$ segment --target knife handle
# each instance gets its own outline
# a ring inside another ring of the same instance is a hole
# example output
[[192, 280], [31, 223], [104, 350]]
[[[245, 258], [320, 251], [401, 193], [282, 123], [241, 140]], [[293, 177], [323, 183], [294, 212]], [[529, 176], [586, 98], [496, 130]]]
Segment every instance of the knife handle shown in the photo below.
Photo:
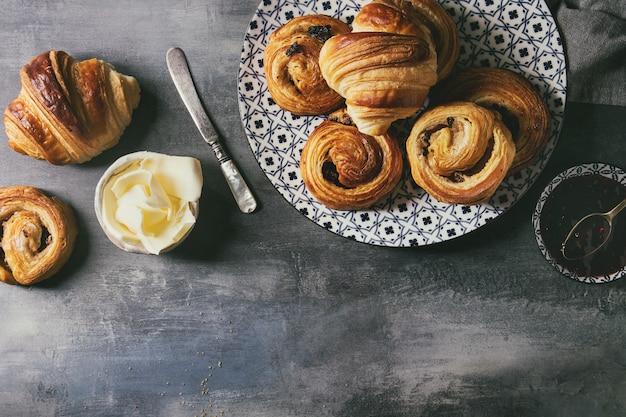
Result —
[[256, 201], [245, 181], [243, 177], [232, 160], [228, 159], [220, 163], [220, 167], [230, 189], [241, 211], [245, 213], [251, 213], [256, 209], [257, 205]]
[[220, 142], [217, 140], [210, 144], [210, 145], [218, 160], [223, 174], [232, 193], [241, 211], [245, 213], [251, 213], [256, 209], [257, 203], [243, 177], [230, 157], [230, 156], [224, 149]]
[[231, 159], [230, 155], [226, 152], [221, 143], [219, 140], [216, 140], [210, 143], [209, 143], [219, 163], [221, 164], [227, 161], [231, 160]]

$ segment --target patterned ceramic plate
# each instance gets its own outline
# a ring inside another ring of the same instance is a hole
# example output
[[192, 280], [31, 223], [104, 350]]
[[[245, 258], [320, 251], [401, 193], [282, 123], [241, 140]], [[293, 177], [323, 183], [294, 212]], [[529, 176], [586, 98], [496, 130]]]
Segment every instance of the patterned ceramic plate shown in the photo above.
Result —
[[[433, 199], [413, 182], [407, 168], [400, 183], [390, 197], [367, 210], [349, 211], [336, 211], [323, 206], [307, 190], [300, 175], [299, 158], [305, 142], [313, 129], [322, 122], [322, 117], [298, 117], [282, 110], [272, 101], [266, 85], [262, 60], [265, 46], [271, 33], [294, 17], [307, 14], [327, 14], [350, 23], [362, 5], [370, 0], [263, 0], [250, 24], [244, 40], [238, 80], [240, 113], [250, 146], [260, 166], [279, 193], [302, 214], [324, 228], [339, 235], [369, 244], [394, 247], [430, 245], [464, 235], [490, 222], [517, 202], [539, 176], [554, 148], [560, 131], [566, 99], [566, 65], [563, 47], [557, 27], [544, 0], [441, 0], [442, 5], [456, 21], [461, 40], [459, 67], [480, 66], [507, 68], [522, 74], [536, 87], [548, 105], [553, 116], [549, 142], [535, 164], [506, 179], [488, 202], [472, 206], [443, 204]], [[407, 132], [411, 129], [408, 125], [399, 129]]]
[[[591, 276], [577, 271], [573, 268], [569, 267], [559, 259], [551, 254], [546, 246], [546, 237], [542, 229], [541, 224], [542, 215], [545, 217], [544, 209], [548, 200], [554, 189], [566, 180], [584, 176], [597, 175], [608, 178], [616, 182], [626, 186], [626, 172], [620, 168], [611, 165], [600, 163], [591, 163], [573, 167], [559, 174], [546, 186], [539, 199], [533, 214], [532, 220], [536, 238], [540, 251], [553, 266], [561, 273], [571, 278], [582, 282], [591, 283], [606, 283], [617, 279], [626, 276], [626, 264], [618, 268], [619, 264], [614, 265], [613, 272], [609, 272], [595, 276]], [[586, 194], [584, 190], [577, 185], [577, 192], [580, 188], [580, 194], [576, 198], [583, 198]], [[595, 190], [598, 195], [603, 192], [608, 192], [606, 190]], [[614, 262], [619, 261], [616, 256]]]

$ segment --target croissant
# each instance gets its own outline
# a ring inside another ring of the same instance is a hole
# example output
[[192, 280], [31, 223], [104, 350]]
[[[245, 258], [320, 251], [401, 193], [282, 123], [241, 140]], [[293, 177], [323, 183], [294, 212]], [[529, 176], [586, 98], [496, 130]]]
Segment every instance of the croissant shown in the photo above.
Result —
[[437, 54], [428, 29], [418, 21], [405, 13], [402, 8], [393, 3], [405, 4], [401, 2], [372, 2], [362, 8], [353, 21], [353, 33], [338, 35], [329, 39], [321, 49], [319, 63], [322, 74], [329, 86], [346, 99], [346, 108], [357, 128], [367, 135], [380, 135], [385, 133], [393, 122], [413, 115], [422, 107], [431, 87], [437, 82]]
[[482, 202], [490, 198], [506, 175], [513, 161], [515, 154], [515, 145], [508, 129], [500, 119], [499, 114], [470, 102], [456, 102], [429, 109], [418, 118], [413, 127], [406, 142], [406, 149], [412, 176], [416, 183], [437, 200], [445, 203], [470, 205]]
[[0, 187], [0, 256], [0, 281], [12, 284], [30, 285], [46, 279], [57, 273], [71, 256], [78, 230], [76, 221], [72, 209], [56, 197], [49, 197], [37, 188], [25, 186]]
[[343, 105], [343, 97], [329, 87], [321, 74], [318, 61], [320, 51], [325, 41], [330, 37], [338, 34], [350, 32], [350, 27], [340, 20], [324, 15], [307, 15], [294, 18], [271, 34], [269, 41], [264, 51], [264, 67], [268, 89], [273, 100], [279, 107], [298, 115], [321, 115], [337, 109]]
[[460, 36], [455, 22], [447, 11], [435, 0], [410, 0], [414, 8], [420, 19], [430, 30], [437, 52], [438, 76], [439, 81], [449, 76], [457, 63], [460, 53]]
[[397, 141], [387, 134], [378, 136], [372, 136], [362, 133], [354, 126], [328, 120], [324, 120], [310, 135], [301, 154], [300, 168], [304, 183], [311, 194], [327, 207], [338, 210], [355, 210], [369, 207], [390, 193], [398, 183], [401, 177], [403, 168], [402, 153]]
[[382, 31], [400, 34], [406, 34], [424, 37], [429, 35], [434, 45], [437, 56], [437, 71], [439, 80], [446, 78], [452, 71], [458, 59], [460, 52], [460, 41], [456, 23], [443, 7], [435, 0], [374, 0], [362, 8], [353, 21], [353, 30], [358, 32], [373, 31]]
[[382, 32], [430, 38], [431, 34], [429, 29], [425, 24], [414, 8], [411, 0], [373, 0], [362, 7], [355, 17], [352, 23], [353, 32]]
[[3, 115], [10, 147], [17, 152], [58, 165], [81, 163], [91, 159], [105, 150], [117, 144], [126, 126], [130, 123], [133, 110], [139, 105], [140, 89], [135, 78], [118, 73], [112, 65], [95, 58], [79, 62], [63, 51], [47, 51], [34, 58], [21, 69], [20, 76], [22, 88], [17, 98], [8, 105]]
[[527, 79], [511, 70], [500, 68], [475, 67], [462, 70], [433, 89], [430, 102], [434, 105], [455, 101], [471, 101], [482, 106], [499, 112], [512, 135], [516, 148], [516, 154], [509, 173], [517, 172], [531, 164], [545, 145], [549, 137], [551, 118], [549, 110], [545, 102]]
[[385, 133], [394, 121], [411, 116], [421, 108], [431, 87], [437, 80], [435, 56], [426, 40], [412, 36], [370, 32], [354, 33], [343, 35], [339, 35], [326, 42], [320, 54], [320, 65], [322, 73], [330, 86], [345, 97], [347, 110], [357, 127], [364, 133], [371, 135], [380, 135]]

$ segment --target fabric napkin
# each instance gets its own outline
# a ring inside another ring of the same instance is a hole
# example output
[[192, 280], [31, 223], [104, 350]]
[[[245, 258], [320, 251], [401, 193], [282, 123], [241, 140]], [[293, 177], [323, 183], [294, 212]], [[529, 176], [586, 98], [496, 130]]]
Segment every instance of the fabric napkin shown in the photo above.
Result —
[[568, 62], [568, 82], [567, 101], [626, 106], [626, 0], [546, 0], [557, 22], [565, 45]]

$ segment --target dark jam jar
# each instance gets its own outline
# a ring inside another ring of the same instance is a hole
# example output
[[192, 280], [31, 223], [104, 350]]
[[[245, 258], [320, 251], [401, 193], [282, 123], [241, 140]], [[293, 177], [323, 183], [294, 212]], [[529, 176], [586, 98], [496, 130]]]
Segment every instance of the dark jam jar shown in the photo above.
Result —
[[607, 241], [600, 249], [586, 257], [573, 260], [565, 258], [561, 251], [564, 240], [571, 229], [582, 217], [594, 212], [603, 213], [610, 210], [626, 197], [626, 186], [618, 181], [596, 174], [590, 174], [566, 179], [556, 186], [547, 198], [541, 211], [540, 224], [541, 235], [545, 246], [550, 255], [555, 262], [575, 274], [582, 277], [605, 276], [610, 275], [622, 269], [626, 264], [626, 211], [623, 211], [614, 218], [612, 231]]

